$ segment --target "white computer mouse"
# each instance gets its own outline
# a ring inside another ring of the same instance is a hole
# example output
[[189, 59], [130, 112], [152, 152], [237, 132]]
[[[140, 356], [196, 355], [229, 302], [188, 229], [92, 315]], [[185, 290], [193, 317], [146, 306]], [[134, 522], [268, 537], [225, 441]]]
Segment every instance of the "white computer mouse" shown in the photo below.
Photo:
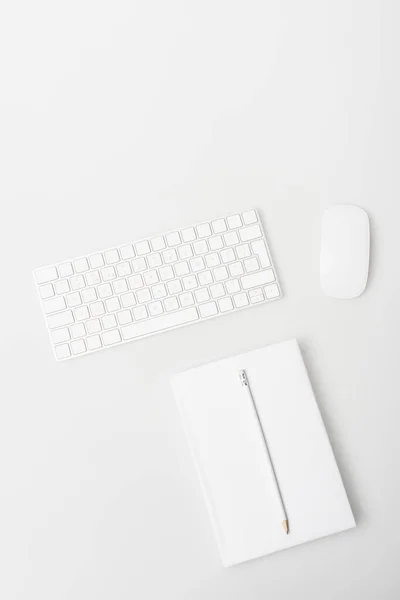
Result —
[[322, 220], [320, 268], [320, 280], [322, 289], [328, 296], [343, 299], [354, 298], [362, 294], [366, 286], [369, 268], [370, 234], [368, 214], [362, 209], [352, 205], [335, 205], [326, 210]]

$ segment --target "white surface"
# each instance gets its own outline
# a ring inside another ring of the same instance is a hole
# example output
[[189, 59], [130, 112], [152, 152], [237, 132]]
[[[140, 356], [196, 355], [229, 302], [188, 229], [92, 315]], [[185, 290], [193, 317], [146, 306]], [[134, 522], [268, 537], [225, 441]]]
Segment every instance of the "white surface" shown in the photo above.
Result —
[[369, 218], [366, 212], [357, 206], [347, 205], [336, 205], [326, 210], [322, 219], [320, 267], [321, 287], [327, 295], [334, 298], [347, 299], [358, 297], [364, 290], [368, 279], [370, 240]]
[[[255, 209], [249, 209], [243, 212], [225, 216], [151, 238], [142, 240], [80, 258], [65, 260], [58, 264], [37, 269], [34, 273], [46, 325], [56, 360], [64, 360], [185, 325], [197, 322], [282, 297], [260, 220]], [[69, 276], [63, 278], [66, 270]]]
[[[86, 0], [65, 4], [41, 0], [2, 2], [0, 25], [1, 92], [0, 97], [0, 196], [2, 205], [1, 382], [0, 454], [1, 480], [0, 596], [9, 600], [167, 599], [172, 600], [264, 600], [268, 598], [321, 600], [397, 600], [400, 592], [396, 522], [400, 497], [398, 337], [399, 333], [399, 145], [400, 133], [398, 67], [400, 5], [393, 0], [215, 1], [126, 2], [102, 3]], [[218, 564], [214, 539], [169, 384], [169, 373], [292, 337], [298, 338], [357, 523], [358, 529], [224, 571]], [[284, 293], [279, 302], [157, 336], [66, 363], [56, 363], [51, 355], [31, 271], [38, 265], [159, 232], [243, 207], [243, 203], [259, 206]], [[319, 285], [320, 220], [325, 208], [338, 202], [363, 206], [370, 216], [372, 237], [370, 278], [362, 297], [348, 302], [326, 298]]]
[[[223, 564], [229, 566], [281, 550], [354, 527], [354, 519], [297, 343], [292, 340], [209, 364], [175, 375], [172, 379], [172, 384], [213, 524]], [[282, 527], [282, 506], [277, 498], [274, 476], [265, 446], [264, 433], [289, 521], [290, 534], [286, 535]], [[249, 377], [262, 429], [260, 427], [253, 403], [239, 379], [239, 371], [244, 368]]]

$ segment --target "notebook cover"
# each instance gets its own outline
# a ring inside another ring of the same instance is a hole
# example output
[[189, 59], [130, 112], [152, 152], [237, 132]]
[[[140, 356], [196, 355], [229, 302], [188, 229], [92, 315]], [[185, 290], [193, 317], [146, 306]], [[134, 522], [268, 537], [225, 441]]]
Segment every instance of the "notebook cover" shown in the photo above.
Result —
[[[326, 432], [296, 340], [291, 340], [195, 368], [173, 376], [172, 385], [207, 504], [223, 564], [229, 566], [281, 550], [354, 527], [355, 522]], [[266, 461], [265, 443], [252, 407], [241, 385], [238, 374], [241, 368], [246, 370], [289, 520], [290, 534], [285, 535], [276, 501], [274, 486]]]

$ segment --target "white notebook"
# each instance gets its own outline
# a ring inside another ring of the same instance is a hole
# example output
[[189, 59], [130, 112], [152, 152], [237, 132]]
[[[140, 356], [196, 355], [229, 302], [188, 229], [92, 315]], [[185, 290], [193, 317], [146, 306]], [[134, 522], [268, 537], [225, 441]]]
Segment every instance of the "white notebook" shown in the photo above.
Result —
[[[223, 564], [229, 566], [354, 527], [355, 523], [342, 481], [296, 340], [292, 340], [202, 366], [173, 376], [172, 384], [207, 504]], [[253, 409], [239, 379], [238, 372], [245, 368], [278, 481], [289, 522], [290, 532], [287, 536], [282, 527], [281, 515], [277, 507], [273, 481], [266, 463], [265, 442]]]

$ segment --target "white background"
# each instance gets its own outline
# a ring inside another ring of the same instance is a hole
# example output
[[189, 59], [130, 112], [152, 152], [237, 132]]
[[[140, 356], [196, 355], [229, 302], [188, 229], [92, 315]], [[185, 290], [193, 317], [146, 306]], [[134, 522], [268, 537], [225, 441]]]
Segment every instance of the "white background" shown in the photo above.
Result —
[[[398, 517], [400, 476], [398, 341], [399, 321], [399, 85], [398, 72], [400, 7], [396, 0], [208, 1], [183, 0], [106, 2], [90, 0], [59, 2], [5, 0], [0, 7], [0, 160], [1, 242], [0, 559], [0, 597], [5, 600], [165, 599], [170, 600], [352, 599], [395, 600], [400, 594]], [[221, 568], [209, 520], [169, 385], [170, 372], [291, 337], [298, 337], [358, 525], [354, 530], [230, 569]], [[281, 301], [62, 363], [54, 362], [31, 275], [34, 268], [251, 206], [260, 208], [285, 295]], [[326, 207], [338, 202], [361, 204], [370, 214], [372, 230], [372, 258], [368, 290], [356, 301], [335, 301], [321, 295], [318, 278], [320, 216]]]

